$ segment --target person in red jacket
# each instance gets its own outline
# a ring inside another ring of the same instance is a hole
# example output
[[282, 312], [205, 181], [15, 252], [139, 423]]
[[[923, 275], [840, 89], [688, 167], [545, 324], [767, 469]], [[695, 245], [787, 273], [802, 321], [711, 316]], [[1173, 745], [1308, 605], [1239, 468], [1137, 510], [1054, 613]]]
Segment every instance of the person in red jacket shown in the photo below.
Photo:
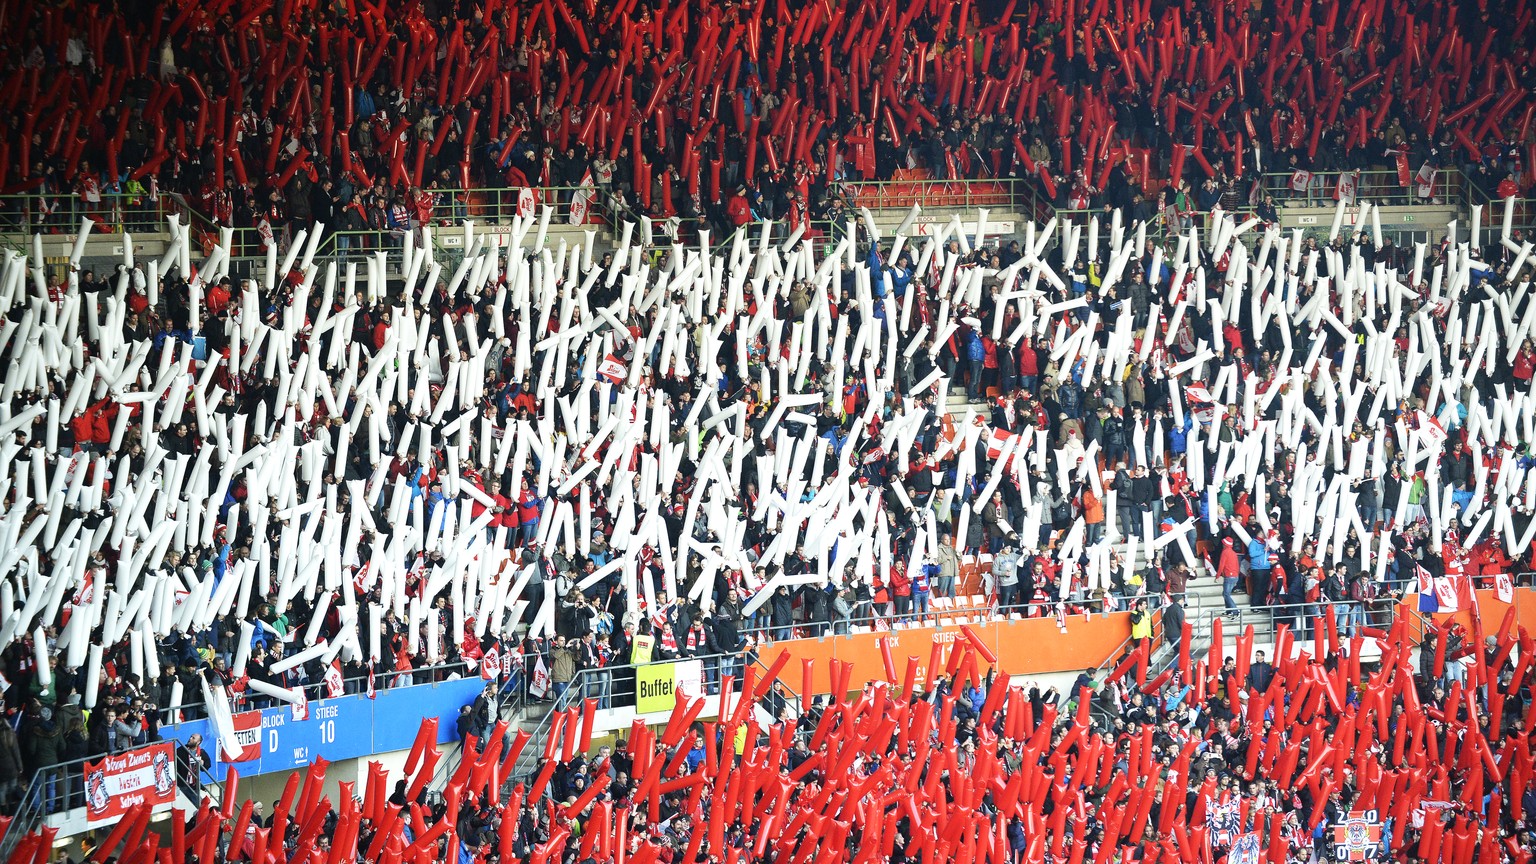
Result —
[[530, 545], [536, 537], [541, 513], [542, 502], [538, 495], [525, 478], [522, 483], [522, 487], [519, 494], [517, 515], [522, 532], [522, 545]]
[[989, 388], [1000, 384], [999, 375], [999, 364], [997, 344], [989, 334], [983, 334], [982, 341], [984, 354], [983, 363], [983, 386]]
[[215, 317], [224, 310], [228, 305], [231, 295], [230, 280], [226, 277], [208, 288], [205, 300], [208, 314]]
[[1536, 352], [1530, 340], [1526, 340], [1514, 360], [1512, 374], [1520, 383], [1524, 387], [1528, 387], [1536, 368]]
[[1222, 550], [1218, 566], [1218, 575], [1223, 581], [1223, 600], [1228, 614], [1234, 613], [1238, 610], [1232, 593], [1237, 585], [1241, 575], [1240, 570], [1240, 559], [1232, 537], [1224, 537], [1222, 543]]
[[911, 607], [912, 582], [905, 571], [905, 567], [900, 563], [893, 563], [890, 568], [888, 581], [894, 601], [896, 617], [904, 620], [910, 613]]
[[519, 527], [518, 508], [507, 496], [498, 493], [492, 496], [497, 508], [497, 515], [493, 517], [491, 524], [492, 528], [497, 529], [506, 528], [509, 541], [516, 536]]
[[751, 209], [747, 198], [745, 185], [740, 185], [727, 203], [726, 209], [727, 215], [733, 225], [738, 228], [752, 221]]
[[378, 322], [374, 325], [373, 332], [373, 340], [375, 350], [381, 350], [387, 340], [387, 335], [391, 320], [389, 311], [385, 310], [380, 313]]
[[1033, 345], [1033, 338], [1025, 336], [1017, 351], [1021, 390], [1032, 392], [1036, 389], [1039, 373], [1038, 355]]

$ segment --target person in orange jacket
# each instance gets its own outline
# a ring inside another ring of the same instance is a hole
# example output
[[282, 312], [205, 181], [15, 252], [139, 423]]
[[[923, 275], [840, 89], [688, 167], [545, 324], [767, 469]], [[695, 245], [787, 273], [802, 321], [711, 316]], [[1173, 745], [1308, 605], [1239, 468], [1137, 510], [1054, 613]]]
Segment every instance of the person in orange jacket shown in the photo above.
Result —
[[1089, 546], [1097, 543], [1103, 536], [1105, 528], [1105, 513], [1103, 499], [1095, 494], [1091, 485], [1084, 485], [1081, 495], [1082, 499], [1083, 516], [1087, 529], [1087, 535]]

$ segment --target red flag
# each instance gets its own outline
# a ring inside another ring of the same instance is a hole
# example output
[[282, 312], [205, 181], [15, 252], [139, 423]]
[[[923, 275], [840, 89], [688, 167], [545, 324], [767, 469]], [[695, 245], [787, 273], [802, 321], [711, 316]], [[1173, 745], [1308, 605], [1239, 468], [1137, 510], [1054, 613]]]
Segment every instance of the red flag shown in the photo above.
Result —
[[341, 695], [343, 690], [343, 677], [339, 659], [333, 659], [325, 672], [324, 679], [328, 698], [335, 698]]
[[1513, 586], [1510, 574], [1496, 574], [1495, 579], [1495, 583], [1498, 600], [1505, 603], [1513, 603]]
[[376, 695], [374, 672], [370, 664], [367, 677], [367, 687], [366, 694], [369, 699], [376, 699]]
[[481, 663], [481, 678], [488, 680], [494, 679], [499, 672], [501, 667], [498, 648], [493, 645], [484, 653]]

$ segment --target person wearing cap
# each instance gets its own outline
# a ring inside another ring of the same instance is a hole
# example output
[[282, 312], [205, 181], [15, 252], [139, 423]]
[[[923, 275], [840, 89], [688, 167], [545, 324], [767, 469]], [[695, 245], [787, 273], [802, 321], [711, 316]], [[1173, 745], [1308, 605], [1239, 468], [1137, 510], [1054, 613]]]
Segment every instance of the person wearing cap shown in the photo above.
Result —
[[1240, 578], [1240, 561], [1233, 537], [1227, 536], [1223, 538], [1217, 574], [1222, 580], [1222, 596], [1227, 616], [1234, 616], [1238, 610], [1233, 594]]

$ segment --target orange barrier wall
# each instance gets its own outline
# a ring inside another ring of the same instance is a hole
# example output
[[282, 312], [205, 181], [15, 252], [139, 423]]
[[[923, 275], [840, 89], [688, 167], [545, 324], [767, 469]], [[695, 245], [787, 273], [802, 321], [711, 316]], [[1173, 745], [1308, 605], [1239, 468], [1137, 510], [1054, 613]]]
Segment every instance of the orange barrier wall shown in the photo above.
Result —
[[[999, 668], [1013, 676], [1079, 670], [1100, 665], [1130, 637], [1129, 611], [1068, 617], [1064, 634], [1053, 617], [968, 624], [998, 658]], [[779, 655], [787, 652], [792, 658], [781, 674], [783, 682], [799, 692], [803, 687], [803, 663], [807, 659], [814, 661], [812, 693], [830, 693], [830, 659], [854, 663], [850, 684], [855, 690], [868, 681], [886, 678], [879, 643], [888, 638], [898, 680], [905, 675], [909, 656], [918, 658], [917, 682], [926, 682], [934, 642], [943, 645], [939, 663], [945, 662], [956, 639], [964, 638], [958, 626], [917, 628], [810, 639], [783, 640], [760, 650], [761, 661], [771, 667]], [[984, 675], [989, 664], [978, 656], [978, 670]]]
[[[1516, 608], [1516, 626], [1525, 628], [1529, 631], [1536, 632], [1536, 588], [1518, 588], [1514, 591], [1513, 604], [1500, 602], [1495, 589], [1476, 589], [1476, 594], [1485, 635], [1496, 635], [1508, 608], [1512, 605]], [[1454, 613], [1427, 615], [1439, 624], [1449, 619], [1461, 625], [1469, 632], [1473, 632], [1472, 613], [1470, 609], [1461, 609]], [[1406, 603], [1417, 609], [1417, 594], [1410, 593]]]

